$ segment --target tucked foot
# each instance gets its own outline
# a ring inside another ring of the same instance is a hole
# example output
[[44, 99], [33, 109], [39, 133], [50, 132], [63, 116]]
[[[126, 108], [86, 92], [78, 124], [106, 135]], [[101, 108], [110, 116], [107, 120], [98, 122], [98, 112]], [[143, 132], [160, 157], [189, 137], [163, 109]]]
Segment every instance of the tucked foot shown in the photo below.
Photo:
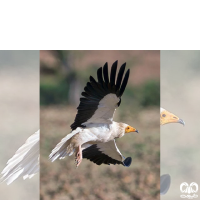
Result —
[[79, 148], [79, 149], [75, 158], [76, 167], [77, 167], [81, 164], [82, 160], [82, 150], [80, 145]]

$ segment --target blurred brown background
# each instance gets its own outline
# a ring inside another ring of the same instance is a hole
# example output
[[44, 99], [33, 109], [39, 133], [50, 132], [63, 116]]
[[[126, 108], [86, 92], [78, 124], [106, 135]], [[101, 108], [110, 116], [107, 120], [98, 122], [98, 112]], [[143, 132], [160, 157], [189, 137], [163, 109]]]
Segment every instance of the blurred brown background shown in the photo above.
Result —
[[[40, 100], [41, 150], [41, 200], [66, 200], [70, 199], [89, 200], [101, 199], [103, 200], [122, 199], [151, 200], [160, 198], [160, 139], [160, 113], [159, 109], [160, 105], [160, 51], [40, 51]], [[99, 166], [85, 159], [77, 170], [74, 163], [74, 155], [63, 160], [57, 160], [51, 164], [48, 158], [51, 151], [61, 139], [71, 132], [70, 126], [73, 122], [77, 111], [76, 108], [79, 103], [79, 99], [85, 85], [91, 75], [96, 78], [96, 70], [107, 62], [110, 70], [112, 63], [118, 59], [118, 69], [125, 61], [131, 71], [128, 85], [122, 98], [122, 102], [115, 114], [114, 120], [125, 122], [137, 128], [141, 134], [130, 134], [116, 141], [118, 146], [124, 157], [131, 156], [133, 160], [132, 164], [128, 169], [122, 166], [114, 165], [107, 166], [103, 165]]]
[[[161, 126], [161, 174], [167, 173], [171, 175], [171, 186], [167, 194], [161, 197], [161, 199], [180, 199], [181, 192], [180, 189], [180, 184], [184, 182], [190, 183], [195, 182], [200, 186], [200, 147], [199, 143], [200, 139], [199, 117], [200, 109], [199, 102], [200, 104], [200, 93], [199, 89], [200, 85], [200, 51], [161, 51], [161, 106], [175, 114], [184, 120], [186, 124], [184, 126], [177, 124], [172, 124]], [[199, 195], [198, 191], [197, 195]]]
[[[0, 126], [0, 173], [6, 165], [7, 161], [11, 158], [19, 147], [25, 142], [28, 137], [38, 130], [39, 126], [39, 51], [0, 51], [0, 111], [1, 115]], [[39, 175], [35, 175], [32, 179], [23, 180], [23, 178], [19, 178], [10, 185], [8, 186], [4, 183], [0, 183], [0, 199], [5, 200], [35, 200], [39, 199]]]

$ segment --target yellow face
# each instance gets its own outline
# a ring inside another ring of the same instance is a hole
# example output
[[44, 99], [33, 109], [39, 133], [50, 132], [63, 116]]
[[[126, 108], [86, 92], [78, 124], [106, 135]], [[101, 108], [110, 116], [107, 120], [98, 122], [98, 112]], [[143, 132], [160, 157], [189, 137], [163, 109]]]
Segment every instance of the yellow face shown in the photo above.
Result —
[[160, 124], [163, 125], [169, 123], [180, 123], [184, 125], [186, 123], [181, 119], [180, 119], [175, 115], [165, 110], [161, 112], [160, 115]]
[[130, 126], [127, 126], [125, 129], [125, 133], [133, 132], [137, 132], [138, 134], [138, 130]]

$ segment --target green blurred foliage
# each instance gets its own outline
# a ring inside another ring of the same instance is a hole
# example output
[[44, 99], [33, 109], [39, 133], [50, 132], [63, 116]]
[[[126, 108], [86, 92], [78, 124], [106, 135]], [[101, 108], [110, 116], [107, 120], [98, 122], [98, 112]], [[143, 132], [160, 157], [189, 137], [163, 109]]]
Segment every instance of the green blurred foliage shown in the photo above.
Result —
[[127, 86], [127, 87], [123, 96], [123, 103], [124, 101], [126, 105], [130, 105], [134, 103], [135, 107], [142, 107], [155, 106], [159, 106], [160, 104], [160, 82], [155, 80], [150, 80], [148, 81], [147, 81], [141, 85], [136, 87]]
[[[70, 85], [72, 80], [78, 80], [78, 83], [81, 89], [82, 92], [85, 86], [88, 81], [88, 74], [94, 74], [94, 70], [96, 73], [97, 68], [92, 67], [94, 68], [90, 68], [86, 71], [87, 70], [72, 70], [68, 73], [63, 73], [59, 71], [54, 71], [54, 73], [49, 74], [45, 74], [41, 80], [40, 87], [40, 104], [43, 105], [55, 105], [62, 104], [60, 105], [70, 104], [69, 99], [69, 93]], [[81, 97], [81, 92], [80, 95]]]
[[144, 84], [142, 86], [140, 89], [140, 98], [139, 100], [141, 104], [143, 107], [152, 106], [152, 105], [155, 106], [159, 106], [160, 104], [160, 83], [159, 81], [151, 80], [152, 81], [148, 81]]
[[[69, 77], [75, 77], [79, 79], [81, 84], [81, 91], [83, 91], [84, 87], [88, 81], [88, 74], [93, 74], [93, 71], [96, 71], [96, 67], [91, 70], [83, 71], [83, 73], [79, 71], [74, 71], [73, 74], [68, 75], [60, 77], [59, 78], [55, 76], [54, 78], [50, 79], [47, 81], [41, 81], [40, 88], [40, 101], [41, 105], [47, 105], [64, 104], [68, 104], [69, 92]], [[160, 85], [159, 81], [151, 80], [148, 81], [139, 86], [135, 87], [128, 85], [123, 96], [123, 103], [127, 104], [128, 105], [133, 103], [133, 100], [135, 105], [144, 107], [153, 106], [159, 106], [160, 104]], [[81, 98], [81, 93], [80, 96]]]
[[[94, 63], [86, 65], [88, 68], [83, 68], [80, 66], [76, 67], [75, 61], [82, 57], [84, 57], [84, 53], [79, 51], [51, 51], [51, 55], [55, 62], [45, 62], [41, 58], [41, 66], [40, 95], [40, 104], [44, 106], [47, 105], [67, 105], [65, 104], [77, 105], [78, 101], [81, 96], [81, 93], [89, 80], [90, 75], [96, 79], [96, 74], [97, 70], [100, 66]], [[138, 110], [143, 107], [156, 106], [160, 106], [160, 84], [159, 79], [151, 78], [153, 79], [148, 79], [139, 85], [133, 85], [130, 77], [130, 79], [122, 99], [124, 106], [131, 106]], [[133, 59], [130, 69], [135, 67], [133, 66], [137, 63], [136, 61], [137, 57]]]
[[56, 83], [41, 83], [40, 88], [40, 104], [43, 105], [59, 104], [63, 104], [67, 102], [66, 100], [68, 99], [68, 86], [66, 80], [62, 79], [64, 80], [61, 80]]

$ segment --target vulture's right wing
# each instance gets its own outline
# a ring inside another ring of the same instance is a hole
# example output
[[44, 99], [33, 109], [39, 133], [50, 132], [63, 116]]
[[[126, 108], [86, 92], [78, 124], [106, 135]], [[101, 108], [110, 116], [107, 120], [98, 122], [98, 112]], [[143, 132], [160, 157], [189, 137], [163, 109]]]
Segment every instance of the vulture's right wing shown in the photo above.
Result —
[[106, 143], [101, 143], [92, 145], [89, 147], [83, 150], [83, 158], [89, 159], [91, 161], [97, 164], [97, 165], [106, 164], [110, 165], [111, 164], [121, 164], [124, 166], [128, 167], [131, 165], [132, 159], [133, 158], [129, 157], [125, 158], [120, 152], [116, 145], [115, 140], [114, 141], [110, 141]]

